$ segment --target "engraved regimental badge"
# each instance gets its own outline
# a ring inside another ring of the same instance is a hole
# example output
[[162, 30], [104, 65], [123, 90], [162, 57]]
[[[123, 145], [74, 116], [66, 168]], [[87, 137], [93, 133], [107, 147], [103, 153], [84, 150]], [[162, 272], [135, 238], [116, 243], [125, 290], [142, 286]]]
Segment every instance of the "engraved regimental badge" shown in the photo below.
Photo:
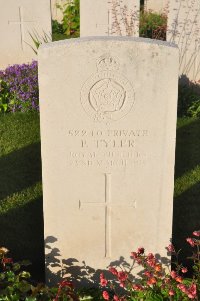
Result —
[[82, 88], [81, 93], [81, 102], [83, 107], [86, 112], [94, 121], [101, 122], [106, 122], [119, 120], [128, 114], [132, 107], [134, 102], [134, 91], [130, 82], [123, 76], [118, 71], [120, 67], [117, 61], [113, 57], [109, 56], [104, 56], [99, 59], [97, 63], [97, 73], [87, 80]]

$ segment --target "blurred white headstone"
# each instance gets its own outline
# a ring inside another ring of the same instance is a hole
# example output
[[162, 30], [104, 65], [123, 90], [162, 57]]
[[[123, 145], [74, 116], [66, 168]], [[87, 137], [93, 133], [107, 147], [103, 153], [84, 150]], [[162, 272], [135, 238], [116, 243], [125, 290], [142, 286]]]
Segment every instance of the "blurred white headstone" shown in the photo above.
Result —
[[80, 0], [80, 33], [81, 37], [88, 36], [131, 36], [135, 37], [139, 36], [139, 22], [140, 0]]
[[40, 0], [38, 4], [32, 0], [0, 0], [0, 29], [0, 41], [1, 39], [0, 48], [0, 69], [6, 68], [8, 65], [25, 63], [30, 62], [37, 57], [36, 55], [31, 47], [35, 47], [31, 35], [36, 36], [36, 35], [42, 38], [45, 34], [49, 36], [49, 41], [51, 38], [51, 17], [50, 0]]

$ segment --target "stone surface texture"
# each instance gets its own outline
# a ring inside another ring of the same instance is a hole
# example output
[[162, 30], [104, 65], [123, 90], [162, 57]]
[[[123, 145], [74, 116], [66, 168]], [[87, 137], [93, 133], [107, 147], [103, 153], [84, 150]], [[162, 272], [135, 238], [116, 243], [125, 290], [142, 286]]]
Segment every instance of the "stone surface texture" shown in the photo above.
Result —
[[200, 0], [171, 0], [169, 6], [168, 25], [167, 40], [177, 44], [179, 48], [180, 60], [179, 73], [183, 81], [187, 81], [188, 79], [194, 81], [200, 81], [200, 51], [199, 53], [200, 45]]
[[31, 0], [5, 0], [7, 1], [0, 0], [0, 29], [0, 41], [1, 39], [0, 48], [0, 69], [6, 68], [9, 65], [20, 63], [18, 64], [30, 62], [37, 57], [36, 56], [32, 48], [30, 48], [35, 46], [30, 36], [30, 34], [36, 34], [42, 37], [44, 36], [44, 32], [49, 35], [51, 35], [51, 17], [50, 0], [41, 0], [37, 3]]
[[168, 12], [169, 0], [145, 0], [145, 9], [147, 10], [151, 10], [155, 12], [162, 13], [166, 13]]
[[[147, 39], [107, 37], [105, 38], [84, 38], [52, 43], [42, 46], [39, 51], [40, 106], [44, 203], [44, 218], [47, 266], [47, 279], [52, 279], [52, 273], [56, 274], [60, 267], [72, 267], [67, 271], [77, 279], [77, 266], [84, 261], [89, 267], [105, 269], [113, 260], [129, 260], [131, 252], [143, 245], [148, 252], [155, 252], [166, 257], [165, 247], [168, 243], [172, 232], [172, 213], [177, 99], [178, 63], [178, 50], [165, 42], [153, 42]], [[58, 261], [58, 266], [50, 267], [49, 263]]]
[[81, 37], [94, 36], [131, 36], [135, 37], [139, 36], [139, 20], [140, 0], [81, 0], [80, 3], [80, 33]]

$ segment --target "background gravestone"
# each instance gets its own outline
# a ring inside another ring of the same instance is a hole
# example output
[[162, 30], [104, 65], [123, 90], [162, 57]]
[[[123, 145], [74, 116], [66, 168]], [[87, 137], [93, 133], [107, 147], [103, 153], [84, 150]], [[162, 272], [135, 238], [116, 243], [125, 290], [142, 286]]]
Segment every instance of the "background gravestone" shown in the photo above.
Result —
[[[62, 7], [63, 9], [67, 6], [64, 5], [66, 4], [71, 0], [51, 0], [51, 6], [52, 18], [53, 20], [57, 20], [60, 24], [61, 23], [63, 18]], [[61, 8], [57, 7], [60, 6]]]
[[180, 62], [179, 73], [183, 80], [189, 79], [195, 81], [200, 80], [200, 56], [199, 52], [200, 48], [200, 0], [171, 0], [169, 5], [168, 24], [167, 41], [175, 43], [179, 46]]
[[80, 33], [81, 37], [88, 36], [139, 36], [139, 20], [140, 0], [80, 0]]
[[169, 11], [168, 10], [169, 0], [145, 0], [145, 10], [151, 10], [155, 12], [161, 13]]
[[[143, 245], [148, 251], [157, 252], [162, 256], [166, 256], [165, 246], [168, 245], [172, 230], [172, 213], [177, 99], [178, 63], [178, 49], [163, 42], [153, 42], [147, 39], [116, 38], [85, 38], [53, 43], [41, 47], [39, 53], [40, 108], [43, 178], [45, 240], [52, 243], [52, 247], [46, 246], [47, 280], [61, 268], [67, 267], [67, 273], [71, 272], [77, 281], [79, 271], [76, 267], [84, 261], [89, 267], [105, 269], [113, 260], [129, 259], [130, 252]], [[74, 271], [70, 265], [75, 265]]]
[[10, 65], [17, 63], [24, 63], [31, 62], [36, 56], [34, 52], [31, 48], [34, 44], [30, 36], [30, 34], [36, 33], [41, 36], [44, 36], [44, 33], [51, 35], [51, 17], [50, 0], [41, 0], [37, 3], [31, 0], [0, 0], [0, 28], [1, 26], [0, 34], [0, 38], [1, 42], [0, 47], [0, 69], [6, 68], [9, 64]]

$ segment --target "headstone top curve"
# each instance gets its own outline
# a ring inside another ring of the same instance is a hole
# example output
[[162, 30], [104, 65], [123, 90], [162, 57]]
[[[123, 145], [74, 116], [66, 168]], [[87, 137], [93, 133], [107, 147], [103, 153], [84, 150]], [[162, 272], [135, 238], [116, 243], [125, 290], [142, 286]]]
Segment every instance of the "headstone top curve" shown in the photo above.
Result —
[[42, 44], [39, 48], [39, 52], [44, 49], [51, 48], [53, 48], [57, 46], [63, 46], [67, 45], [76, 44], [87, 42], [105, 42], [109, 41], [116, 42], [127, 42], [142, 43], [156, 45], [160, 46], [164, 46], [178, 49], [177, 45], [173, 43], [159, 40], [155, 40], [146, 38], [126, 37], [107, 37], [101, 36], [103, 37], [91, 37], [75, 38], [67, 40], [64, 40], [46, 43]]

